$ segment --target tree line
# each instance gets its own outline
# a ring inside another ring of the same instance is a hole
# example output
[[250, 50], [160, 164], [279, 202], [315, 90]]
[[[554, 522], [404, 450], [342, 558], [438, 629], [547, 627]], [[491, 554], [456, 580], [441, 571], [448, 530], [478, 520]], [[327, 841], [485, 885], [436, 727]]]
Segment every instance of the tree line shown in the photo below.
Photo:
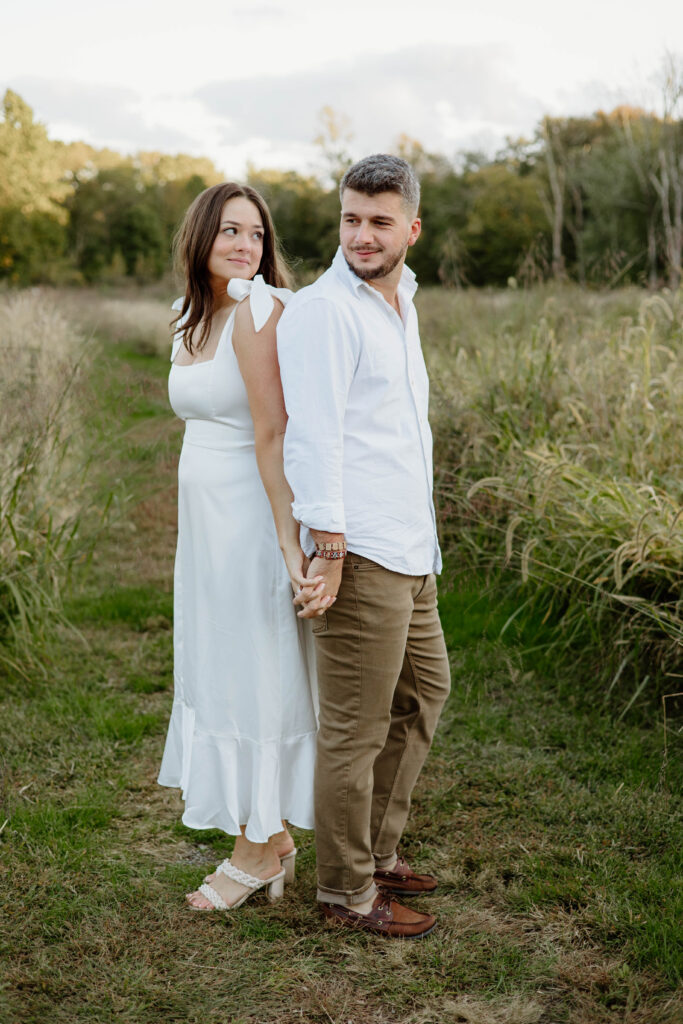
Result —
[[[632, 282], [650, 286], [680, 284], [683, 235], [683, 72], [672, 59], [665, 81], [661, 114], [624, 106], [582, 117], [544, 117], [530, 139], [510, 140], [494, 158], [470, 152], [451, 158], [429, 152], [416, 140], [401, 136], [393, 150], [413, 163], [421, 179], [423, 234], [409, 259], [421, 282], [448, 286], [530, 284], [549, 279], [573, 279], [585, 285], [608, 286]], [[172, 240], [186, 207], [201, 190], [223, 178], [210, 159], [151, 152], [125, 156], [111, 150], [51, 140], [26, 101], [9, 89], [0, 108], [0, 279], [11, 284], [95, 282], [124, 276], [142, 281], [158, 279], [169, 269]], [[351, 161], [337, 117], [326, 108], [319, 142], [325, 170], [319, 176], [250, 167], [246, 179], [268, 199], [286, 254], [302, 278], [327, 265], [337, 243], [339, 209], [336, 184]]]

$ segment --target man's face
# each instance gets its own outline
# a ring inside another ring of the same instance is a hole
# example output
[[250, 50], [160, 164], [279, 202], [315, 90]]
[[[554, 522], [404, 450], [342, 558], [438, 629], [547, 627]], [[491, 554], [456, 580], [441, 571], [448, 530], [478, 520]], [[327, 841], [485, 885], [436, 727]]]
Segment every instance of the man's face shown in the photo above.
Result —
[[408, 247], [414, 244], [420, 233], [420, 220], [408, 211], [401, 196], [395, 192], [385, 192], [370, 196], [348, 188], [343, 191], [340, 233], [342, 251], [348, 264], [357, 276], [368, 281], [385, 277], [402, 264]]

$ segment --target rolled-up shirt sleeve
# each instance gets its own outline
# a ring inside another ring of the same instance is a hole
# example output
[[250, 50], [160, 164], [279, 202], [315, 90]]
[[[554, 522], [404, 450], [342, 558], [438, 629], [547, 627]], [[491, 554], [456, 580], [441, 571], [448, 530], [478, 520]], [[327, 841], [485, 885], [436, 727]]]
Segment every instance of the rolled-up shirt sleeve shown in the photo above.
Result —
[[344, 422], [349, 391], [359, 356], [359, 341], [336, 304], [326, 298], [314, 298], [302, 304], [293, 303], [286, 308], [278, 324], [278, 356], [288, 421], [284, 443], [284, 470], [294, 496], [292, 507], [294, 518], [307, 528], [342, 534], [346, 528], [343, 489], [343, 458]]

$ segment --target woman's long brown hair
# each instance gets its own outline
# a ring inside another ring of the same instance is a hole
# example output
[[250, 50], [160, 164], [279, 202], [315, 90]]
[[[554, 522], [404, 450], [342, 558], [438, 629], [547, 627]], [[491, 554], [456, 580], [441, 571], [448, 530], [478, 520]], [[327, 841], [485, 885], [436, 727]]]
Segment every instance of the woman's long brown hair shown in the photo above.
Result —
[[[263, 252], [258, 271], [263, 277], [266, 283], [276, 287], [291, 287], [290, 274], [280, 252], [270, 212], [263, 198], [255, 189], [232, 182], [227, 182], [210, 187], [198, 195], [188, 209], [174, 241], [175, 264], [185, 278], [185, 293], [181, 310], [171, 324], [174, 328], [182, 318], [187, 317], [181, 329], [184, 344], [190, 353], [201, 350], [209, 337], [213, 313], [214, 297], [208, 269], [208, 258], [220, 228], [222, 209], [227, 200], [237, 197], [245, 197], [259, 209], [264, 229]], [[198, 339], [194, 341], [194, 333], [199, 328]]]

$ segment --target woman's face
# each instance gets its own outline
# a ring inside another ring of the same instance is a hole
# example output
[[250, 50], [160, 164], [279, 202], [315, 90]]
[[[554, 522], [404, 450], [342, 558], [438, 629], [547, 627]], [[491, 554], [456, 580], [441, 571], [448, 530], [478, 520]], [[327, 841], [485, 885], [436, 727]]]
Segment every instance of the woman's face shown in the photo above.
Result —
[[258, 271], [263, 251], [264, 226], [257, 206], [248, 198], [237, 196], [226, 201], [222, 210], [219, 230], [209, 255], [207, 266], [212, 282], [220, 286], [233, 278], [252, 279]]

